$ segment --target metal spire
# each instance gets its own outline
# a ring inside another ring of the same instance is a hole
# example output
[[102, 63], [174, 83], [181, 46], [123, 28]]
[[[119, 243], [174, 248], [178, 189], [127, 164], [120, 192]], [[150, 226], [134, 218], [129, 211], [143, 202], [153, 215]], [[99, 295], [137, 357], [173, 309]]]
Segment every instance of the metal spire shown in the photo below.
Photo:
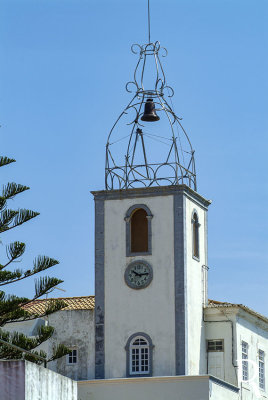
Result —
[[[174, 112], [171, 98], [174, 94], [173, 89], [166, 84], [166, 79], [162, 65], [161, 58], [167, 56], [167, 50], [161, 47], [159, 42], [151, 43], [150, 20], [150, 0], [148, 0], [148, 35], [149, 43], [143, 45], [135, 44], [131, 45], [131, 51], [139, 57], [134, 73], [133, 80], [126, 84], [126, 89], [129, 93], [134, 92], [132, 99], [119, 116], [109, 133], [106, 148], [105, 183], [107, 190], [120, 189], [126, 189], [136, 187], [185, 184], [192, 188], [197, 190], [195, 168], [194, 151], [188, 136], [181, 123], [181, 119]], [[152, 68], [152, 61], [155, 66]], [[151, 65], [148, 71], [148, 64]]]
[[148, 34], [149, 42], [147, 43], [151, 43], [150, 36], [150, 0], [148, 0]]

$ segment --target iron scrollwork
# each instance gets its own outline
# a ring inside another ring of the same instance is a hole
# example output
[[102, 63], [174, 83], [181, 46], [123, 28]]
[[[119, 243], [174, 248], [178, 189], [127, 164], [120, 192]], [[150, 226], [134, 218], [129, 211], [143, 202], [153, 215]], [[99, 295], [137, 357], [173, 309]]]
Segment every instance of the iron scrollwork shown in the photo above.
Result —
[[[134, 54], [140, 54], [134, 73], [134, 79], [126, 84], [126, 90], [130, 93], [135, 91], [134, 95], [130, 102], [119, 116], [109, 134], [106, 146], [105, 184], [107, 190], [132, 188], [141, 186], [148, 187], [152, 186], [185, 184], [192, 188], [197, 190], [194, 152], [190, 140], [181, 123], [181, 119], [174, 112], [171, 98], [174, 94], [173, 89], [166, 84], [166, 79], [160, 57], [167, 56], [167, 50], [161, 47], [159, 41], [143, 45], [135, 44], [130, 48]], [[148, 99], [152, 99], [155, 105], [155, 110], [160, 116], [161, 124], [141, 121], [144, 106]], [[147, 72], [147, 63], [150, 57], [154, 64], [154, 71]], [[148, 78], [155, 83], [150, 83], [152, 89], [146, 89]], [[118, 127], [122, 120], [128, 118], [122, 129]], [[163, 158], [161, 162], [151, 160], [154, 156]], [[166, 134], [167, 129], [162, 125], [165, 119], [170, 134]], [[122, 146], [124, 142], [126, 151], [122, 160]], [[161, 145], [158, 149], [151, 145], [152, 141]], [[150, 146], [150, 151], [148, 160], [147, 151]], [[125, 131], [128, 125], [129, 133]]]

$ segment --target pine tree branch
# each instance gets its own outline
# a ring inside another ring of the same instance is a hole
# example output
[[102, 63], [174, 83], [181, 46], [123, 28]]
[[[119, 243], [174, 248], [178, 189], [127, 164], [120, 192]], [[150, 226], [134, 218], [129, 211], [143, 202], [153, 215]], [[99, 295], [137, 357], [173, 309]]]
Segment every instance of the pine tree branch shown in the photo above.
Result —
[[[21, 333], [16, 332], [12, 333], [0, 329], [0, 339], [8, 343], [6, 344], [0, 343], [0, 358], [24, 358], [30, 360], [35, 359], [34, 355], [40, 355], [45, 361], [46, 357], [46, 353], [42, 351], [37, 352], [33, 350], [41, 344], [49, 339], [52, 335], [54, 331], [54, 328], [50, 326], [41, 326], [38, 331], [37, 337], [31, 338]], [[32, 354], [23, 355], [23, 351], [30, 352]], [[12, 344], [13, 348], [8, 345]]]
[[[15, 345], [0, 339], [0, 351], [4, 359], [26, 359], [30, 361], [34, 362], [38, 364], [44, 363], [45, 368], [47, 363], [46, 357], [46, 353], [41, 350], [38, 354], [36, 351], [30, 352], [21, 348], [21, 347]], [[15, 355], [14, 354], [14, 350], [16, 350]]]
[[9, 321], [20, 320], [18, 319], [26, 320], [29, 315], [31, 318], [31, 313], [25, 311], [25, 306], [47, 293], [50, 290], [64, 281], [56, 278], [46, 277], [42, 277], [35, 281], [35, 289], [36, 293], [34, 297], [30, 300], [26, 298], [19, 298], [12, 295], [6, 296], [4, 292], [0, 292], [0, 326], [2, 326]]
[[15, 216], [19, 214], [19, 211], [12, 210], [8, 209], [9, 210], [4, 210], [1, 212], [0, 221], [0, 232], [3, 232], [9, 230], [9, 224], [14, 220]]
[[0, 211], [1, 211], [6, 207], [7, 201], [8, 200], [13, 198], [18, 194], [30, 189], [30, 188], [24, 185], [14, 183], [14, 182], [10, 183], [7, 183], [7, 185], [3, 186], [2, 191], [2, 196], [0, 196]]
[[[23, 224], [24, 223], [39, 215], [41, 213], [30, 210], [24, 209], [20, 209], [16, 211], [6, 210], [2, 211], [2, 213], [0, 221], [0, 232], [4, 232], [12, 229]], [[12, 217], [8, 223], [3, 225], [1, 219], [2, 219], [2, 215], [6, 213], [8, 214], [10, 212], [15, 213]], [[12, 226], [8, 226], [11, 222], [13, 219], [13, 224]]]
[[21, 305], [26, 304], [31, 301], [27, 298], [23, 297], [19, 297], [12, 295], [6, 295], [2, 290], [0, 293], [0, 320], [2, 323], [2, 319], [7, 316], [10, 316], [12, 312], [18, 311], [21, 315], [23, 310], [21, 309]]
[[23, 185], [14, 183], [15, 182], [10, 182], [12, 183], [8, 183], [2, 187], [2, 197], [6, 199], [6, 200], [14, 198], [16, 195], [21, 193], [25, 191], [31, 189], [27, 186]]
[[50, 362], [71, 353], [72, 350], [68, 348], [64, 345], [63, 344], [59, 344], [58, 346], [53, 349], [53, 353], [52, 357], [47, 360], [47, 362]]
[[[8, 323], [25, 321], [32, 317], [33, 316], [26, 311], [19, 307], [17, 308], [7, 312], [3, 312], [0, 317], [0, 327], [3, 326], [4, 326]], [[36, 318], [39, 316], [35, 316]]]
[[[34, 261], [34, 269], [25, 271], [23, 276], [22, 277], [23, 272], [21, 270], [17, 270], [18, 274], [21, 273], [21, 274], [12, 278], [11, 274], [11, 278], [7, 280], [0, 283], [0, 286], [2, 286], [22, 280], [30, 276], [32, 276], [38, 273], [58, 264], [60, 263], [55, 259], [44, 256], [38, 256]], [[3, 272], [4, 271], [0, 271], [0, 282], [2, 281], [1, 278], [1, 272]]]
[[[42, 318], [61, 310], [62, 309], [68, 304], [63, 301], [64, 300], [54, 299], [50, 299], [48, 303], [49, 303], [47, 309], [42, 314], [38, 313], [34, 313], [30, 311], [31, 307], [32, 300], [27, 304], [24, 306], [22, 306], [22, 310], [23, 310], [29, 315], [27, 315], [22, 319], [18, 319], [5, 322], [5, 324], [24, 321], [30, 321], [38, 318]], [[1, 327], [1, 323], [0, 321], [0, 325]]]
[[1, 211], [5, 208], [6, 204], [7, 203], [5, 198], [2, 196], [0, 196], [0, 211]]
[[0, 167], [7, 165], [16, 161], [15, 159], [9, 158], [4, 156], [0, 156]]
[[[31, 338], [19, 333], [4, 333], [0, 328], [0, 359], [27, 359], [36, 363], [47, 362], [45, 352], [33, 350], [39, 345], [50, 338], [53, 333], [54, 329], [47, 326], [41, 328], [35, 338]], [[4, 292], [0, 290], [0, 326], [13, 322], [17, 322], [25, 320], [31, 320], [41, 316], [31, 312], [29, 304], [41, 297], [63, 281], [56, 278], [42, 277], [35, 281], [35, 296], [31, 299], [17, 297], [12, 295], [6, 296]], [[24, 271], [21, 269], [16, 269], [12, 271], [5, 270], [12, 262], [16, 262], [23, 254], [25, 250], [25, 244], [20, 242], [13, 242], [6, 248], [8, 261], [4, 264], [0, 264], [0, 286], [19, 281], [45, 270], [57, 264], [58, 261], [48, 257], [40, 256], [35, 259], [32, 269]], [[40, 214], [34, 211], [25, 209], [11, 210], [7, 208], [7, 204], [8, 200], [12, 199], [17, 195], [29, 189], [29, 187], [11, 182], [3, 186], [0, 198], [0, 233], [11, 230], [36, 217]], [[47, 308], [42, 314], [43, 316], [48, 315], [61, 309], [66, 306], [64, 302], [54, 301], [49, 303]], [[51, 360], [61, 357], [70, 351], [62, 345], [55, 350]], [[0, 167], [16, 161], [7, 157], [0, 156]], [[1, 337], [6, 339], [3, 341]]]
[[56, 278], [50, 277], [42, 277], [37, 280], [35, 280], [35, 293], [36, 293], [33, 299], [34, 300], [40, 297], [45, 294], [50, 290], [64, 281], [61, 280]]
[[26, 246], [25, 243], [20, 242], [16, 241], [17, 242], [10, 243], [6, 248], [7, 258], [10, 260], [4, 265], [0, 265], [0, 270], [4, 269], [5, 268], [11, 263], [23, 255], [25, 251]]
[[9, 342], [24, 349], [29, 351], [36, 348], [37, 347], [42, 343], [50, 338], [54, 332], [54, 328], [50, 326], [41, 326], [38, 330], [38, 334], [33, 338], [17, 332], [10, 332], [4, 331], [2, 328], [0, 331], [0, 338]]
[[43, 271], [56, 265], [60, 262], [52, 258], [44, 256], [38, 256], [34, 261], [34, 270], [33, 268], [34, 273], [37, 273]]
[[0, 281], [0, 286], [6, 285], [6, 284], [14, 282], [20, 279], [21, 276], [23, 272], [19, 269], [18, 269], [14, 271], [0, 271]]
[[[62, 344], [58, 345], [59, 346], [53, 348], [53, 354], [50, 359], [46, 360], [47, 355], [43, 350], [37, 351], [33, 350], [51, 337], [54, 331], [54, 328], [47, 326], [42, 326], [39, 330], [38, 335], [34, 338], [30, 338], [23, 334], [15, 332], [16, 333], [11, 333], [0, 329], [0, 359], [25, 359], [39, 364], [43, 362], [49, 362], [62, 357], [68, 354], [72, 351]], [[35, 356], [39, 358], [37, 361]]]

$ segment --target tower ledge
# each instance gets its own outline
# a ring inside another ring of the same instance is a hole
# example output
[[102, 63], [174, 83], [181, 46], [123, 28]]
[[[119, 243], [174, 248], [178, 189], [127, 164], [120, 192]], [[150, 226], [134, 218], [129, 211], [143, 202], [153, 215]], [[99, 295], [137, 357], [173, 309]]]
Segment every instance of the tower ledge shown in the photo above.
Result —
[[151, 187], [134, 188], [128, 189], [105, 190], [97, 191], [91, 191], [95, 199], [102, 200], [112, 200], [110, 199], [118, 200], [128, 198], [135, 198], [153, 196], [165, 196], [177, 194], [183, 194], [195, 201], [200, 205], [206, 209], [208, 208], [212, 201], [206, 199], [195, 191], [186, 185], [182, 184], [183, 185], [174, 185]]

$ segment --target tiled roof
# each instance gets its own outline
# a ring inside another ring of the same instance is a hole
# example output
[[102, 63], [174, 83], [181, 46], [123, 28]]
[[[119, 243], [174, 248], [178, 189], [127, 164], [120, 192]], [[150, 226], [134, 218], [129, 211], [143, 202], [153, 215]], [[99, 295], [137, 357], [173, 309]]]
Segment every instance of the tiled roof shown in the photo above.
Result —
[[268, 318], [265, 316], [261, 314], [242, 304], [235, 304], [226, 302], [222, 302], [209, 299], [208, 302], [208, 306], [205, 308], [223, 308], [221, 307], [228, 308], [239, 308], [256, 317], [267, 323], [268, 323]]
[[24, 306], [24, 309], [32, 313], [36, 314], [40, 314], [40, 315], [44, 313], [48, 305], [49, 301], [54, 300], [60, 300], [64, 301], [65, 304], [66, 302], [66, 307], [62, 308], [61, 311], [64, 310], [94, 310], [95, 302], [95, 296], [81, 296], [79, 297], [56, 298], [44, 299], [38, 299]]

